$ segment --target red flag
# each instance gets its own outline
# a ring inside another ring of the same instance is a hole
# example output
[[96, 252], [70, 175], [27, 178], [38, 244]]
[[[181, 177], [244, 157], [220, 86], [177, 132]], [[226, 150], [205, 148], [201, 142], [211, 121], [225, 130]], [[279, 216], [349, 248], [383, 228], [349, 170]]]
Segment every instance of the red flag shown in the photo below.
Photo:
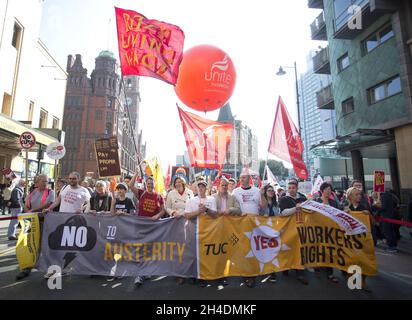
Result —
[[166, 188], [170, 187], [171, 179], [171, 165], [169, 164], [167, 173], [165, 179], [165, 186]]
[[150, 20], [141, 14], [136, 12], [115, 7], [117, 26], [119, 52], [122, 74], [125, 75], [137, 75], [153, 77], [162, 80], [171, 84], [176, 84], [180, 64], [183, 57], [184, 32], [178, 26], [155, 20]]
[[308, 177], [308, 171], [302, 157], [304, 147], [297, 129], [292, 121], [284, 103], [281, 97], [279, 96], [278, 104], [270, 141], [269, 145], [268, 152], [276, 156], [285, 161], [292, 163], [296, 175], [301, 179], [306, 180]]
[[184, 134], [190, 158], [191, 165], [195, 167], [215, 169], [221, 169], [225, 161], [227, 149], [230, 142], [233, 130], [233, 125], [209, 120], [200, 117], [192, 113], [185, 112], [178, 107], [179, 114], [182, 124]]

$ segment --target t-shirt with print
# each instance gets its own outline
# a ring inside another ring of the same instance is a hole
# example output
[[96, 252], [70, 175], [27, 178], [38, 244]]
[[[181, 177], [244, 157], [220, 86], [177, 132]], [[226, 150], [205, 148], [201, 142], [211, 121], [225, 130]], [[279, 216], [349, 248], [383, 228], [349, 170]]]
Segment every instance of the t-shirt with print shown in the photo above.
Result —
[[62, 190], [60, 194], [61, 198], [60, 207], [60, 212], [70, 213], [74, 213], [84, 205], [84, 203], [88, 202], [91, 197], [89, 191], [85, 188], [81, 186], [75, 188], [68, 186]]
[[259, 214], [259, 206], [261, 199], [261, 194], [259, 189], [255, 187], [251, 187], [245, 188], [239, 187], [234, 190], [232, 195], [238, 200], [242, 213], [253, 214]]
[[119, 212], [120, 211], [124, 213], [134, 213], [136, 208], [135, 207], [132, 200], [129, 198], [125, 198], [124, 200], [116, 199], [115, 206], [115, 212]]
[[216, 212], [217, 210], [216, 202], [215, 198], [210, 196], [206, 196], [206, 198], [199, 198], [199, 196], [193, 197], [195, 198], [189, 199], [186, 203], [185, 213], [192, 213], [198, 211], [200, 203], [204, 204], [208, 209]]
[[159, 213], [164, 202], [163, 198], [157, 193], [156, 192], [150, 193], [144, 190], [140, 189], [139, 189], [138, 193], [139, 209], [138, 215], [141, 216], [148, 217], [152, 217]]

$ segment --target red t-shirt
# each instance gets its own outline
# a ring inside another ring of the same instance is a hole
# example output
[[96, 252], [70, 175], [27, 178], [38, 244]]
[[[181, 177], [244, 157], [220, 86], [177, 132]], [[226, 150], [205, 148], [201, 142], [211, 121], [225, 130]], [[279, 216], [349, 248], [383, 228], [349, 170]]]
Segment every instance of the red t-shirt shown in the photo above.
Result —
[[139, 205], [139, 216], [150, 217], [152, 217], [160, 212], [161, 208], [161, 207], [164, 203], [163, 199], [160, 195], [155, 192], [154, 191], [151, 195], [146, 191], [139, 189], [138, 193]]

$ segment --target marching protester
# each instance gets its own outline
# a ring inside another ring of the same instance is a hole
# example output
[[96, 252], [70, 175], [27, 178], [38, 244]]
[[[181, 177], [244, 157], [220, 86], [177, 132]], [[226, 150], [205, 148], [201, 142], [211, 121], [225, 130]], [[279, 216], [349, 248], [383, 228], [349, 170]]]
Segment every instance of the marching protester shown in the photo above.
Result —
[[[328, 205], [337, 209], [339, 209], [339, 207], [338, 202], [331, 198], [332, 190], [332, 186], [331, 184], [327, 182], [323, 182], [320, 187], [320, 194], [321, 196], [314, 201]], [[326, 268], [315, 268], [315, 271], [319, 273], [321, 269], [325, 270], [325, 271], [327, 275], [327, 279], [334, 283], [338, 283], [339, 282], [337, 278], [333, 275], [333, 268], [329, 267], [324, 267]]]
[[[361, 192], [361, 200], [360, 202], [364, 208], [370, 212], [371, 212], [371, 205], [370, 200], [368, 196], [364, 191], [363, 185], [362, 181], [358, 180], [353, 180], [350, 187], [353, 187], [359, 189]], [[348, 198], [348, 195], [345, 196]]]
[[234, 189], [236, 188], [237, 184], [237, 183], [236, 179], [232, 178], [230, 178], [229, 181], [228, 191], [231, 195], [232, 194]]
[[44, 212], [48, 212], [53, 211], [54, 208], [60, 205], [60, 212], [67, 213], [81, 213], [84, 205], [89, 201], [91, 197], [89, 191], [85, 188], [79, 185], [80, 178], [80, 174], [77, 172], [73, 172], [69, 174], [69, 185], [63, 189], [61, 191], [59, 195], [56, 199]]
[[113, 214], [119, 215], [124, 214], [134, 214], [136, 209], [132, 200], [131, 199], [126, 197], [126, 193], [128, 189], [125, 183], [119, 183], [116, 187], [116, 191], [114, 195], [110, 205], [111, 207], [110, 212]]
[[[238, 201], [243, 215], [250, 214], [255, 215], [259, 215], [260, 209], [267, 206], [267, 202], [263, 194], [264, 190], [263, 187], [260, 191], [256, 186], [250, 186], [251, 177], [250, 172], [246, 167], [242, 172], [240, 176], [240, 186], [234, 190], [232, 194]], [[252, 288], [256, 287], [256, 277], [246, 277], [245, 280], [247, 287]]]
[[[379, 211], [380, 215], [384, 218], [395, 219], [399, 219], [396, 213], [398, 205], [397, 199], [393, 195], [390, 191], [386, 191], [380, 194], [381, 203], [381, 207]], [[397, 227], [396, 225], [388, 222], [383, 222], [382, 225], [384, 234], [388, 248], [387, 248], [386, 252], [391, 253], [398, 253], [397, 244], [398, 240]]]
[[217, 193], [213, 195], [216, 202], [217, 211], [219, 215], [240, 215], [241, 213], [240, 205], [238, 201], [234, 196], [230, 194], [229, 189], [229, 181], [225, 177], [221, 177], [219, 185], [219, 189]]
[[[370, 219], [371, 231], [373, 224], [370, 209], [365, 202], [363, 193], [361, 189], [357, 187], [351, 187], [346, 191], [347, 197], [347, 202], [344, 208], [345, 212], [350, 214], [353, 211], [358, 211], [362, 212], [370, 217]], [[366, 276], [362, 274], [362, 290], [369, 292], [370, 290], [366, 286]], [[346, 272], [342, 273], [346, 274]]]
[[12, 189], [12, 185], [10, 184], [6, 184], [2, 192], [3, 194], [3, 208], [2, 206], [3, 215], [5, 215], [7, 210], [9, 214], [11, 213], [10, 206], [9, 208], [9, 204], [11, 197]]
[[[66, 180], [62, 179], [63, 178], [58, 178], [56, 185], [56, 199], [59, 196], [61, 191], [66, 187], [67, 187], [67, 183]], [[52, 210], [55, 212], [59, 212], [60, 209], [60, 205], [59, 205]]]
[[90, 200], [86, 203], [85, 213], [89, 213], [94, 214], [101, 212], [110, 212], [111, 210], [112, 197], [108, 195], [106, 184], [104, 181], [98, 180], [95, 185], [96, 190], [94, 194], [91, 196]]
[[137, 199], [134, 194], [131, 190], [129, 186], [130, 181], [132, 180], [132, 176], [128, 176], [130, 175], [126, 176], [125, 176], [123, 180], [123, 183], [125, 183], [128, 189], [126, 193], [126, 197], [132, 200], [135, 207], [138, 207], [138, 203]]
[[151, 218], [153, 220], [158, 220], [165, 215], [164, 202], [162, 196], [155, 192], [155, 183], [153, 177], [148, 177], [145, 182], [145, 189], [140, 189], [135, 186], [135, 182], [139, 174], [137, 171], [129, 183], [129, 188], [134, 194], [137, 199], [139, 204], [138, 209], [138, 216]]
[[[298, 192], [298, 181], [294, 179], [289, 180], [287, 185], [288, 191], [286, 195], [280, 198], [279, 202], [280, 214], [282, 216], [289, 216], [298, 213], [301, 209], [301, 204], [307, 200], [306, 196]], [[308, 285], [308, 281], [305, 275], [305, 270], [296, 270], [297, 278], [303, 285]], [[288, 270], [284, 271], [284, 275], [288, 275]]]
[[[49, 207], [55, 200], [55, 194], [54, 190], [47, 188], [48, 181], [48, 177], [43, 174], [37, 176], [36, 179], [35, 189], [32, 190], [26, 198], [24, 212], [41, 212], [45, 209]], [[40, 220], [44, 220], [43, 216], [40, 215]]]
[[284, 196], [286, 195], [286, 194], [283, 188], [282, 187], [278, 187], [276, 192], [277, 198], [278, 199], [279, 199]]
[[[165, 215], [164, 201], [162, 196], [155, 192], [155, 183], [152, 177], [147, 178], [145, 183], [146, 187], [145, 189], [140, 189], [135, 186], [135, 182], [139, 174], [137, 170], [132, 179], [129, 183], [129, 188], [134, 194], [138, 201], [138, 216], [143, 217], [149, 218], [153, 220], [158, 220]], [[141, 276], [137, 276], [134, 281], [134, 285], [139, 286], [143, 284], [145, 278]]]
[[90, 195], [91, 196], [92, 196], [94, 192], [92, 188], [90, 187], [90, 183], [86, 180], [84, 180], [79, 184], [83, 187], [89, 191]]
[[[26, 184], [25, 180], [21, 179], [13, 190], [11, 194], [10, 203], [9, 207], [11, 212], [11, 216], [15, 218], [16, 218], [19, 213], [23, 212], [24, 204], [24, 188]], [[8, 240], [17, 240], [16, 233], [17, 227], [19, 223], [17, 219], [11, 219], [8, 228]]]
[[167, 194], [166, 205], [166, 213], [172, 217], [183, 217], [187, 201], [195, 197], [194, 196], [193, 192], [187, 187], [184, 179], [180, 177], [176, 177], [173, 182], [174, 189]]
[[[184, 217], [189, 220], [189, 219], [193, 219], [202, 214], [206, 214], [216, 218], [217, 214], [217, 210], [215, 198], [206, 195], [208, 184], [204, 179], [200, 179], [197, 183], [198, 195], [191, 199], [187, 201], [185, 209]], [[199, 280], [200, 287], [206, 287], [208, 283], [204, 280]]]
[[[275, 192], [274, 187], [269, 184], [264, 187], [264, 196], [266, 200], [268, 206], [261, 208], [260, 212], [262, 215], [271, 217], [280, 215], [279, 214], [279, 210], [278, 203]], [[272, 283], [276, 283], [277, 281], [277, 277], [276, 273], [272, 273], [269, 277], [268, 281]]]

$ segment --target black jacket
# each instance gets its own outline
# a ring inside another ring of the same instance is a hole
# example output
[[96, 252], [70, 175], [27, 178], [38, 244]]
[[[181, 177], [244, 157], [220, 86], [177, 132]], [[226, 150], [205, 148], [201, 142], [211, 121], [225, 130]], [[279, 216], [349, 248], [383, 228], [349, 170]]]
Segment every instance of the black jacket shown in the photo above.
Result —
[[286, 209], [295, 208], [298, 203], [302, 203], [306, 201], [307, 201], [307, 197], [302, 194], [298, 192], [298, 197], [299, 198], [295, 199], [288, 195], [284, 196], [280, 198], [279, 203], [280, 212], [281, 212]]

